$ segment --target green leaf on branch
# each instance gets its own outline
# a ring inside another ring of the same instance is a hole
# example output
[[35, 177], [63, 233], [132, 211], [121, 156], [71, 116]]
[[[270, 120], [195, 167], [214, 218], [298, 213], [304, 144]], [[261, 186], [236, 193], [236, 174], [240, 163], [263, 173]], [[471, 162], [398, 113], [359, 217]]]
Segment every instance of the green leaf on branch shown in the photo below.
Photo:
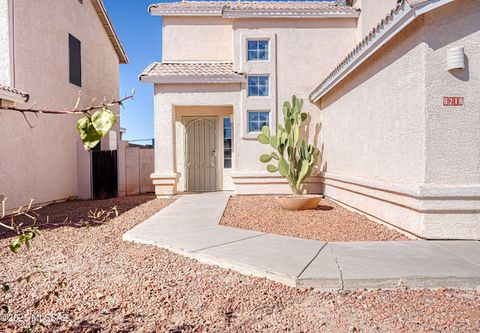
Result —
[[266, 154], [262, 154], [260, 158], [260, 161], [263, 163], [267, 163], [271, 161], [273, 157], [270, 155]]
[[9, 247], [11, 252], [15, 253], [19, 253], [18, 252], [22, 244], [21, 242], [20, 235], [19, 237], [15, 237], [15, 238], [11, 240]]
[[115, 124], [116, 122], [116, 115], [107, 108], [105, 106], [103, 109], [95, 112], [92, 117], [92, 123], [97, 132], [103, 137], [108, 133]]
[[10, 290], [10, 286], [7, 284], [3, 284], [1, 288], [4, 293], [5, 291], [5, 293], [9, 291]]
[[80, 135], [82, 141], [86, 150], [90, 150], [94, 148], [107, 133], [112, 129], [116, 122], [116, 117], [114, 113], [110, 111], [106, 106], [103, 109], [95, 112], [91, 117], [87, 116], [82, 118], [77, 121], [77, 129]]
[[270, 173], [276, 173], [278, 170], [278, 168], [273, 165], [269, 165], [268, 164], [267, 169]]
[[89, 117], [86, 116], [77, 121], [77, 129], [80, 135], [82, 141], [86, 150], [90, 150], [94, 148], [100, 141], [101, 137], [99, 133], [96, 130], [91, 121]]

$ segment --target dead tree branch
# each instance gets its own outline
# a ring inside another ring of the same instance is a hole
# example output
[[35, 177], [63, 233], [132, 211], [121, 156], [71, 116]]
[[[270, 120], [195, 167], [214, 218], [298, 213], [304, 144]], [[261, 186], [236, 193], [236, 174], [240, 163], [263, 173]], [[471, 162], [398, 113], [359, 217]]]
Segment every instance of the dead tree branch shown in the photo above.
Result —
[[35, 104], [34, 102], [30, 108], [20, 108], [15, 106], [0, 106], [0, 110], [7, 110], [12, 111], [19, 112], [25, 115], [25, 113], [44, 114], [66, 115], [79, 114], [86, 114], [88, 115], [90, 111], [101, 109], [107, 106], [119, 105], [122, 106], [124, 101], [135, 98], [133, 91], [132, 94], [121, 99], [113, 99], [109, 101], [105, 100], [100, 104], [94, 104], [96, 99], [94, 98], [91, 103], [89, 107], [79, 109], [78, 106], [80, 103], [81, 93], [78, 98], [74, 109], [57, 110], [44, 108], [45, 109], [35, 109]]

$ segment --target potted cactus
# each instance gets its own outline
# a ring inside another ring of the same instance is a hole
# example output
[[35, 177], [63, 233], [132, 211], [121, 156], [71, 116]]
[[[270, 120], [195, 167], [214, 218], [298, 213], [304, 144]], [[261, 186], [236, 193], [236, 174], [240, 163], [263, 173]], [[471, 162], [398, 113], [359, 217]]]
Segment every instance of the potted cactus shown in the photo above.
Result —
[[303, 100], [293, 96], [292, 102], [286, 101], [283, 106], [284, 125], [278, 125], [275, 133], [267, 126], [263, 127], [257, 139], [261, 144], [268, 145], [275, 149], [271, 154], [261, 154], [260, 161], [267, 164], [266, 169], [273, 174], [278, 172], [287, 179], [293, 194], [292, 196], [278, 198], [280, 204], [284, 209], [293, 210], [313, 209], [317, 207], [322, 197], [318, 195], [304, 195], [304, 183], [306, 179], [311, 173], [313, 168], [317, 163], [319, 152], [314, 145], [308, 143], [304, 140], [300, 140], [300, 129], [302, 125], [307, 118], [307, 114], [302, 112]]

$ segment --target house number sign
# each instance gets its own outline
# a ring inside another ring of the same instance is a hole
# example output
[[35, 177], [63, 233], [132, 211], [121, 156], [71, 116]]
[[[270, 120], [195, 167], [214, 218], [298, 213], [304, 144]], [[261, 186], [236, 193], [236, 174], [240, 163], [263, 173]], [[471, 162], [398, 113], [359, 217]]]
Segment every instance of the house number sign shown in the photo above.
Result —
[[460, 107], [464, 106], [464, 97], [444, 97], [443, 100], [443, 105], [446, 107]]

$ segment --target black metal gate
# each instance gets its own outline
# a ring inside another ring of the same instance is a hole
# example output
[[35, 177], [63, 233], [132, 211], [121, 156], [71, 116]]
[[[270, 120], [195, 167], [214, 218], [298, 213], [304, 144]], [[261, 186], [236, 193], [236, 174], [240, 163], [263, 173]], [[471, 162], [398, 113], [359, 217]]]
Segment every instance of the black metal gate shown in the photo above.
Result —
[[118, 196], [118, 180], [117, 157], [117, 150], [109, 151], [98, 151], [92, 151], [92, 193], [93, 199], [101, 199], [114, 198]]

